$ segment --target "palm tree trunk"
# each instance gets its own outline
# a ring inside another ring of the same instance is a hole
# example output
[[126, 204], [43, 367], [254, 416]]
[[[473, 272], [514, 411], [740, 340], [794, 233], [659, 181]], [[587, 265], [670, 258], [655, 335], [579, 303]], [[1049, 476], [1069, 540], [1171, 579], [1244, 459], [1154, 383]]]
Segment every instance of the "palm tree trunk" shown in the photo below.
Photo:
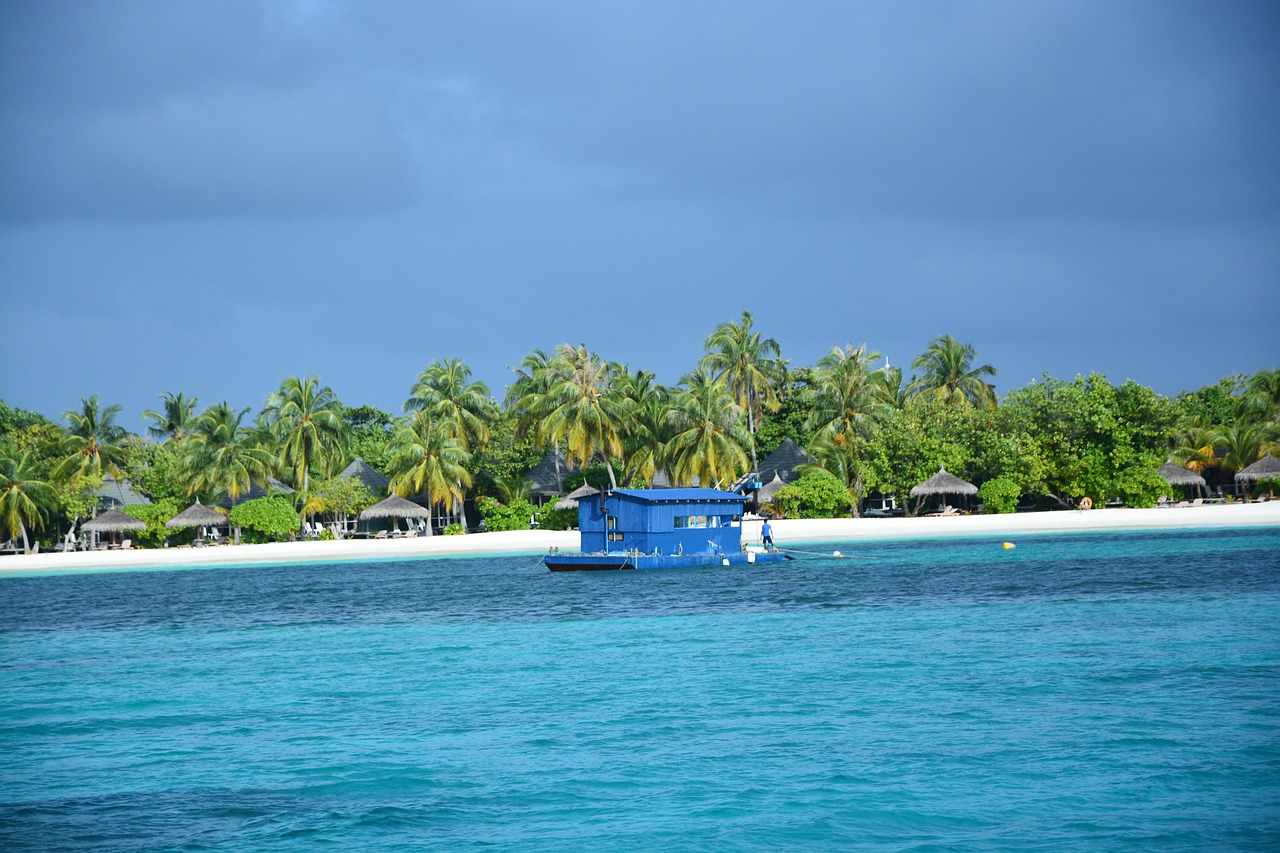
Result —
[[24, 522], [19, 518], [20, 529], [22, 534], [23, 546], [24, 554], [30, 554], [30, 547], [27, 533]]
[[428, 513], [425, 536], [434, 536], [434, 506], [429, 489], [424, 489], [427, 498], [426, 505], [428, 509]]
[[552, 446], [553, 450], [553, 459], [557, 489], [561, 494], [564, 490], [559, 459], [558, 441], [554, 441]]
[[748, 391], [747, 407], [748, 433], [750, 441], [751, 463], [753, 472], [758, 472], [758, 464], [755, 435], [754, 416], [754, 400]]

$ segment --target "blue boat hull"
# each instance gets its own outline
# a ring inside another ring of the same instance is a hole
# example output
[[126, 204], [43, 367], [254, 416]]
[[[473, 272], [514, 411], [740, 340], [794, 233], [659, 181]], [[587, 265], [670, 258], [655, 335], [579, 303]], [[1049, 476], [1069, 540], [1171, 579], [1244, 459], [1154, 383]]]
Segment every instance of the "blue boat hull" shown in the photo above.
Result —
[[730, 566], [739, 565], [774, 563], [790, 558], [780, 553], [756, 553], [751, 561], [745, 553], [728, 554], [723, 556], [716, 554], [656, 555], [608, 554], [562, 554], [548, 555], [544, 562], [551, 571], [644, 570], [707, 567], [721, 567], [727, 559]]

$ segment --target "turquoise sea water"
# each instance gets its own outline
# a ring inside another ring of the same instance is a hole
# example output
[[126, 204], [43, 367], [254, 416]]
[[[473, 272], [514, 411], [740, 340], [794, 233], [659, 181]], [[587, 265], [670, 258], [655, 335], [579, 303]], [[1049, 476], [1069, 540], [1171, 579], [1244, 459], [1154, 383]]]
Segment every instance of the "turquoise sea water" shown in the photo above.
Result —
[[0, 850], [470, 850], [1169, 850], [1280, 850], [1280, 529], [1255, 531], [1023, 537], [1011, 552], [988, 540], [835, 546], [853, 558], [810, 557], [780, 566], [631, 573], [551, 574], [533, 556], [0, 578]]

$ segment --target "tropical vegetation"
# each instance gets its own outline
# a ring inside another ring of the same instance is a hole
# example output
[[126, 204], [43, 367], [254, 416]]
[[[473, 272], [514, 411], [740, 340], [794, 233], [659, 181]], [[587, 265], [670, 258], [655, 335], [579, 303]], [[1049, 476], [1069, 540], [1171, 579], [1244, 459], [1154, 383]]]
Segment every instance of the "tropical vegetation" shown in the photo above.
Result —
[[[560, 494], [583, 484], [644, 487], [659, 483], [728, 487], [759, 467], [760, 460], [788, 439], [806, 451], [810, 461], [768, 507], [777, 512], [805, 516], [857, 515], [869, 496], [892, 498], [913, 513], [921, 509], [908, 492], [942, 468], [979, 486], [976, 502], [987, 512], [1075, 506], [1083, 499], [1145, 507], [1176, 492], [1156, 471], [1171, 460], [1201, 474], [1232, 498], [1250, 496], [1235, 489], [1233, 474], [1280, 448], [1280, 370], [1264, 369], [1169, 398], [1131, 380], [1117, 385], [1098, 373], [1066, 379], [1047, 376], [997, 395], [997, 368], [980, 360], [976, 346], [943, 334], [925, 344], [906, 375], [865, 344], [837, 344], [813, 365], [794, 365], [745, 311], [737, 320], [716, 325], [704, 342], [705, 355], [675, 385], [665, 385], [651, 372], [611, 360], [579, 343], [534, 350], [520, 360], [500, 401], [459, 358], [432, 359], [407, 386], [400, 416], [367, 404], [347, 405], [316, 376], [287, 376], [256, 412], [221, 401], [202, 408], [196, 396], [165, 390], [156, 409], [140, 412], [146, 435], [131, 434], [119, 425], [123, 409], [91, 395], [64, 412], [61, 423], [0, 401], [0, 534], [18, 548], [49, 547], [99, 510], [98, 492], [107, 478], [126, 480], [151, 503], [128, 511], [149, 525], [134, 539], [144, 547], [189, 541], [193, 532], [165, 529], [164, 522], [195, 501], [222, 506], [249, 541], [295, 536], [308, 516], [344, 522], [391, 492], [433, 509], [436, 530], [570, 525], [574, 516], [530, 495], [530, 470], [547, 458]], [[386, 493], [377, 494], [340, 474], [357, 457], [388, 479]]]

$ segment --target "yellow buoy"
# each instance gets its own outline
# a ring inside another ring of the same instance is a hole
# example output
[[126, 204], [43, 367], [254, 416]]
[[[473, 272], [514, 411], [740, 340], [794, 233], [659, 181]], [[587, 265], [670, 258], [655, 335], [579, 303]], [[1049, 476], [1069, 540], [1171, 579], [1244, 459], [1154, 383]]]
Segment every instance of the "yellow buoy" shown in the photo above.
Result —
[[1011, 550], [1016, 548], [1016, 544], [1009, 542], [1004, 542], [1001, 547], [1005, 550]]

